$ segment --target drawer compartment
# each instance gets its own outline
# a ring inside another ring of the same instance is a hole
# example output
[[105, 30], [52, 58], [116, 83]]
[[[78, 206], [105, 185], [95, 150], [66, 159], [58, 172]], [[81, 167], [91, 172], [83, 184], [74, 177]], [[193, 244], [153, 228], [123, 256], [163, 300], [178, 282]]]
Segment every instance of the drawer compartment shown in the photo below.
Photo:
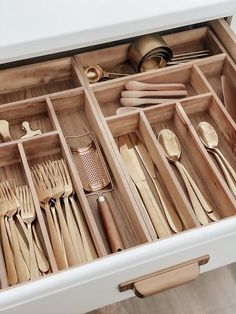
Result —
[[71, 89], [81, 85], [75, 73], [75, 69], [72, 58], [66, 58], [53, 61], [44, 62], [1, 71], [0, 76], [0, 104], [12, 102], [26, 99], [70, 89]]
[[[187, 64], [172, 68], [168, 68], [159, 70], [152, 73], [144, 73], [135, 75], [135, 80], [140, 82], [161, 84], [166, 83], [180, 83], [184, 84], [187, 92], [188, 97], [197, 95], [203, 93], [209, 92], [209, 88], [201, 78], [192, 64]], [[122, 106], [120, 102], [121, 94], [125, 89], [125, 84], [131, 79], [130, 77], [114, 81], [103, 83], [98, 84], [93, 86], [92, 89], [94, 93], [102, 112], [105, 117], [111, 116], [116, 114], [116, 110]]]

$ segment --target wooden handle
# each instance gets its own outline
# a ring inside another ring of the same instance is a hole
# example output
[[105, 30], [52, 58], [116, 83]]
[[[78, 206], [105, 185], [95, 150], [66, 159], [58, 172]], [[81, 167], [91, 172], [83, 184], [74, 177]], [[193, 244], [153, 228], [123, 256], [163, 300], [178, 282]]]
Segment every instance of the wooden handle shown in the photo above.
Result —
[[156, 272], [122, 283], [118, 287], [120, 292], [123, 292], [132, 289], [137, 297], [144, 298], [158, 293], [178, 286], [191, 281], [195, 279], [199, 276], [200, 272], [200, 266], [201, 266], [209, 262], [209, 254], [201, 257], [188, 261], [182, 263], [165, 269], [160, 271]]
[[38, 279], [39, 277], [39, 273], [38, 269], [37, 262], [35, 254], [33, 240], [31, 224], [28, 224], [28, 233], [30, 257], [30, 273], [31, 279]]
[[21, 253], [17, 236], [15, 228], [15, 224], [12, 217], [10, 217], [9, 220], [10, 229], [12, 242], [11, 242], [13, 250], [13, 254], [14, 254], [16, 270], [18, 275], [19, 283], [27, 281], [30, 279], [30, 274], [27, 266]]
[[182, 166], [183, 165], [178, 162], [175, 163], [175, 164], [183, 180], [187, 190], [192, 206], [195, 213], [199, 221], [202, 225], [207, 225], [209, 222], [208, 218], [204, 209], [198, 199], [185, 173], [182, 167]]
[[115, 221], [113, 216], [109, 205], [105, 197], [104, 196], [100, 196], [97, 201], [98, 201], [98, 207], [104, 226], [104, 227], [107, 237], [112, 253], [114, 253], [120, 251], [124, 249], [124, 246], [122, 241]]
[[68, 197], [64, 197], [63, 199], [64, 203], [66, 216], [67, 224], [70, 228], [69, 230], [73, 244], [78, 259], [80, 264], [82, 264], [86, 262], [86, 258], [84, 250], [82, 243], [82, 240], [80, 235], [75, 221], [73, 216], [72, 211], [70, 206]]
[[121, 92], [121, 97], [131, 98], [150, 97], [186, 97], [187, 95], [187, 91], [185, 90], [174, 90], [170, 91], [125, 91]]
[[6, 267], [8, 281], [9, 285], [16, 285], [18, 282], [18, 278], [15, 265], [14, 262], [13, 255], [9, 240], [7, 233], [5, 224], [4, 220], [4, 216], [2, 216], [0, 217], [1, 221], [1, 233], [3, 249]]
[[179, 217], [175, 211], [169, 200], [165, 195], [157, 179], [153, 179], [154, 184], [156, 188], [156, 190], [160, 199], [163, 210], [165, 214], [167, 220], [173, 232], [177, 233], [183, 231], [183, 226], [181, 221]]
[[61, 229], [61, 233], [63, 238], [64, 244], [69, 266], [73, 266], [78, 265], [79, 261], [76, 254], [70, 234], [61, 206], [59, 197], [56, 200], [56, 207], [59, 219]]
[[85, 252], [87, 259], [87, 261], [91, 261], [98, 257], [91, 237], [89, 233], [88, 228], [85, 221], [80, 212], [80, 209], [79, 209], [73, 196], [70, 196], [70, 201], [72, 206], [73, 212], [75, 216], [81, 236]]
[[137, 81], [130, 81], [126, 83], [125, 88], [126, 90], [137, 91], [150, 91], [148, 90], [155, 91], [166, 91], [181, 90], [185, 90], [186, 88], [185, 84], [177, 83], [156, 84], [146, 83], [145, 83]]
[[230, 173], [223, 162], [222, 161], [220, 157], [215, 152], [210, 150], [210, 152], [212, 152], [216, 159], [225, 177], [225, 179], [231, 191], [234, 195], [236, 198], [236, 182], [234, 182], [230, 174]]
[[145, 98], [121, 98], [120, 101], [121, 104], [126, 107], [134, 107], [143, 105], [154, 104], [152, 105], [158, 104], [172, 102], [179, 100], [177, 99], [173, 99], [161, 98], [157, 99]]
[[146, 209], [151, 219], [153, 225], [156, 231], [159, 238], [166, 237], [172, 234], [171, 230], [153, 194], [147, 182], [143, 182], [137, 185], [136, 185], [140, 194]]
[[51, 242], [57, 265], [59, 270], [61, 270], [67, 268], [67, 263], [64, 257], [64, 254], [62, 245], [59, 237], [58, 236], [53, 220], [48, 204], [45, 204], [45, 211], [48, 225], [50, 237]]

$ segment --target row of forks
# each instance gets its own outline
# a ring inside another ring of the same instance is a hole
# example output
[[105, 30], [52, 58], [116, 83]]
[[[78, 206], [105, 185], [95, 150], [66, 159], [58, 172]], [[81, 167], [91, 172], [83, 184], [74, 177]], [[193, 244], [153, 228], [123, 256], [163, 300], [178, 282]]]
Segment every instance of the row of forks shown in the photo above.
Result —
[[[49, 265], [39, 241], [35, 227], [31, 225], [35, 219], [36, 214], [31, 192], [27, 185], [16, 187], [15, 180], [9, 180], [0, 183], [0, 204], [1, 234], [3, 250], [6, 266], [8, 281], [10, 285], [12, 285], [32, 279], [37, 279], [40, 275], [40, 271], [44, 273], [48, 272], [49, 268]], [[15, 218], [18, 220], [26, 238], [27, 244], [18, 228]]]
[[60, 159], [56, 160], [49, 160], [49, 161], [34, 165], [31, 170], [34, 184], [42, 208], [44, 209], [47, 221], [50, 238], [55, 257], [59, 270], [90, 261], [97, 257], [92, 240], [85, 222], [74, 198], [74, 189], [68, 169], [64, 159]]

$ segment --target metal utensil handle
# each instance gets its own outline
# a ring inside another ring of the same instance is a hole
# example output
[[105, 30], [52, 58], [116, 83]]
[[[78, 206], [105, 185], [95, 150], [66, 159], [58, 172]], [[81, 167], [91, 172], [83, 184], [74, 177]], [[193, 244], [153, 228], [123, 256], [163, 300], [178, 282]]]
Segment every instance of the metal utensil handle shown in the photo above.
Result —
[[99, 196], [97, 200], [98, 204], [99, 213], [100, 213], [104, 226], [104, 227], [107, 237], [112, 253], [114, 253], [120, 251], [124, 249], [124, 246], [121, 238], [115, 221], [110, 208], [109, 204], [104, 196]]

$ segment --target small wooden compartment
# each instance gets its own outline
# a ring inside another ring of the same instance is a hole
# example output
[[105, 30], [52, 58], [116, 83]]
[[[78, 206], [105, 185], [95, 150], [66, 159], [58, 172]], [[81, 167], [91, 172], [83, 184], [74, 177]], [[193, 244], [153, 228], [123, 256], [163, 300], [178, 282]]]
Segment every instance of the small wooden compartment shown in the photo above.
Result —
[[199, 63], [199, 66], [211, 86], [232, 117], [236, 122], [236, 84], [235, 80], [236, 74], [236, 67], [234, 63], [226, 56], [222, 55], [223, 56], [218, 56], [208, 62], [203, 61]]
[[[236, 203], [225, 184], [218, 175], [218, 173], [212, 165], [210, 158], [206, 153], [202, 146], [198, 137], [194, 131], [192, 131], [193, 127], [186, 117], [180, 104], [167, 104], [145, 109], [144, 112], [152, 128], [152, 129], [156, 139], [159, 133], [162, 129], [170, 129], [176, 135], [180, 142], [181, 148], [181, 152], [180, 161], [185, 167], [193, 179], [208, 203], [220, 214], [221, 218], [227, 217], [233, 215], [235, 215]], [[186, 188], [180, 175], [173, 163], [169, 163], [171, 174], [176, 177], [186, 195], [187, 198], [189, 198]], [[191, 104], [198, 103], [197, 99], [202, 97], [199, 96], [193, 99]], [[163, 148], [159, 145], [160, 153], [164, 154]], [[192, 106], [192, 109], [197, 108], [197, 106]]]
[[[235, 124], [228, 118], [228, 114], [222, 104], [216, 99], [210, 95], [206, 96], [200, 96], [197, 99], [188, 101], [181, 101], [181, 104], [193, 126], [197, 133], [198, 123], [205, 121], [211, 124], [214, 128], [218, 136], [219, 142], [217, 147], [224, 155], [231, 165], [233, 169], [236, 169], [236, 131]], [[209, 156], [215, 164], [224, 179], [224, 175], [219, 167], [219, 165], [213, 155], [209, 152]]]
[[[112, 153], [107, 147], [107, 141], [101, 133], [99, 125], [100, 121], [96, 121], [97, 117], [95, 112], [85, 95], [82, 89], [77, 92], [72, 94], [68, 93], [62, 97], [56, 97], [51, 99], [53, 107], [56, 113], [55, 120], [57, 119], [58, 129], [61, 129], [66, 139], [69, 136], [81, 136], [92, 132], [99, 143], [114, 188], [113, 190], [104, 194], [109, 204], [123, 242], [125, 248], [132, 247], [150, 240], [149, 236], [138, 209], [134, 208], [134, 201], [130, 200], [129, 190], [127, 191], [122, 174], [113, 160]], [[108, 253], [110, 253], [110, 249], [108, 244], [100, 214], [99, 215], [97, 200], [98, 196], [87, 193], [86, 199], [90, 207], [91, 215], [93, 215], [94, 221], [102, 238], [102, 242], [105, 246]], [[91, 137], [85, 135], [84, 137], [76, 139], [75, 145], [79, 145], [79, 147], [86, 147], [91, 141]], [[103, 189], [104, 191], [108, 190], [112, 187], [109, 185]], [[75, 169], [78, 169], [75, 161], [74, 163]], [[66, 143], [70, 143], [68, 139]], [[86, 196], [85, 192], [81, 192]]]
[[[27, 269], [30, 271], [29, 243], [25, 233], [27, 231], [27, 227], [19, 217], [21, 217], [21, 210], [20, 200], [16, 190], [18, 187], [27, 185], [31, 189], [31, 185], [26, 172], [24, 156], [19, 145], [8, 143], [0, 148], [0, 183], [8, 181], [9, 186], [15, 195], [17, 200], [18, 207], [13, 217], [13, 220], [16, 225], [16, 234], [19, 247]], [[38, 210], [38, 201], [32, 193], [35, 210], [35, 218], [31, 225], [34, 230], [33, 237], [38, 248], [48, 264], [48, 270], [44, 274], [40, 272], [38, 277], [41, 277], [56, 270], [55, 266], [54, 259], [51, 253], [51, 246], [47, 241], [48, 237], [46, 229], [40, 213]], [[5, 265], [1, 265], [1, 269], [0, 276], [4, 277], [1, 281], [5, 286], [12, 285], [8, 280], [6, 263]], [[13, 248], [12, 239], [12, 233], [9, 237], [9, 232], [7, 227], [8, 236], [12, 251], [12, 255], [15, 252]], [[1, 202], [6, 198], [1, 195]], [[37, 238], [34, 236], [36, 232]], [[5, 219], [6, 228], [7, 226], [5, 217]], [[25, 228], [23, 230], [22, 224]], [[3, 210], [2, 206], [0, 210]], [[0, 264], [2, 261], [0, 258]]]
[[[179, 54], [189, 52], [199, 51], [204, 50], [210, 50], [212, 55], [222, 54], [223, 48], [219, 41], [210, 28], [206, 27], [203, 27], [195, 29], [179, 32], [173, 32], [167, 35], [161, 36], [168, 46], [172, 49], [174, 54]], [[105, 70], [109, 72], [129, 74], [135, 74], [135, 71], [128, 58], [128, 53], [131, 45], [135, 38], [132, 42], [125, 44], [97, 50], [93, 50], [89, 52], [83, 53], [76, 56], [83, 67], [90, 65], [99, 64]]]
[[[182, 83], [186, 85], [186, 89], [189, 97], [204, 93], [209, 92], [209, 88], [206, 86], [205, 82], [201, 77], [193, 64], [186, 64], [173, 68], [167, 68], [152, 72], [153, 73], [143, 73], [135, 76], [135, 80], [138, 81], [148, 83]], [[121, 96], [121, 92], [125, 90], [125, 84], [133, 78], [128, 77], [123, 79], [114, 81], [97, 84], [92, 87], [97, 100], [102, 112], [105, 117], [111, 116], [116, 114], [116, 110], [121, 107], [120, 100]]]
[[[0, 106], [0, 120], [4, 120], [8, 121], [10, 134], [13, 140], [17, 140], [26, 135], [26, 131], [23, 127], [25, 122], [29, 122], [29, 126], [32, 131], [40, 130], [42, 134], [43, 133], [49, 132], [54, 130], [53, 124], [48, 109], [46, 101], [43, 99], [38, 99], [40, 100], [28, 101], [28, 100], [20, 103], [16, 103], [8, 104]], [[1, 127], [0, 129], [0, 137], [2, 141], [1, 134]]]
[[66, 58], [45, 62], [37, 63], [30, 65], [0, 71], [0, 104], [12, 102], [58, 92], [80, 86], [80, 83], [77, 77], [75, 68], [73, 58]]
[[[119, 142], [123, 135], [134, 135], [139, 139], [146, 149], [154, 164], [155, 169], [155, 173], [161, 193], [164, 193], [165, 197], [170, 203], [172, 207], [177, 213], [182, 223], [183, 230], [190, 229], [199, 225], [191, 210], [179, 185], [174, 179], [168, 168], [166, 161], [161, 155], [157, 147], [155, 139], [153, 136], [152, 131], [143, 113], [128, 113], [123, 115], [110, 117], [106, 119], [106, 120], [114, 139], [113, 144], [117, 157], [119, 155], [120, 162], [124, 166], [128, 180], [132, 180], [126, 165], [119, 152]], [[137, 151], [134, 151], [137, 157], [140, 165], [145, 175], [146, 180], [160, 208], [162, 208], [159, 196], [152, 180]], [[142, 202], [142, 198], [140, 198], [138, 189], [133, 185], [133, 193], [136, 193], [136, 199]], [[144, 209], [145, 213], [146, 209]], [[173, 231], [169, 234], [173, 233]]]

